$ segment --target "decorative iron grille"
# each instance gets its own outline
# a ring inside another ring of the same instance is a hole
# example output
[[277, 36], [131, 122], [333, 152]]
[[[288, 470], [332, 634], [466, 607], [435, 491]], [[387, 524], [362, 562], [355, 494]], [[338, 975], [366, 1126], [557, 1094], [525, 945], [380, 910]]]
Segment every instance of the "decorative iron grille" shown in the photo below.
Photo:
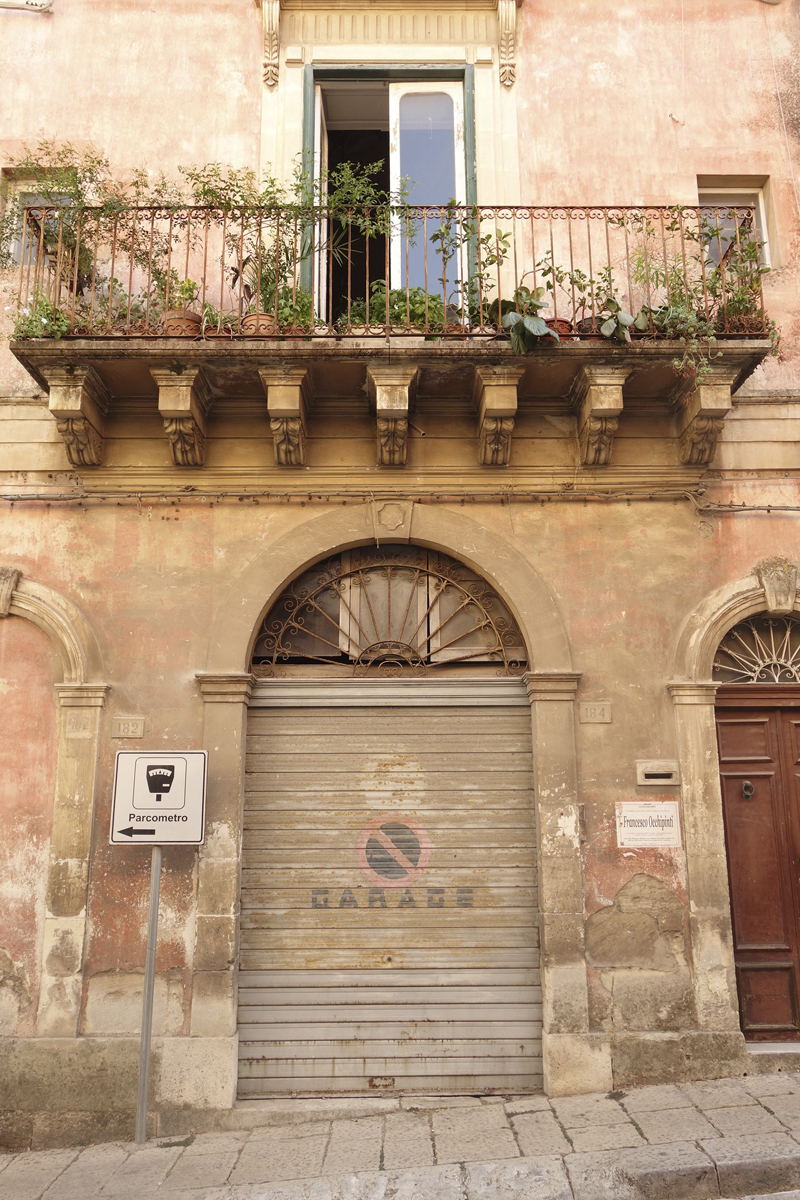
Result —
[[281, 674], [282, 664], [303, 663], [350, 666], [356, 678], [372, 674], [389, 677], [426, 675], [430, 667], [449, 665], [494, 666], [498, 675], [516, 675], [524, 671], [527, 660], [524, 640], [507, 607], [486, 581], [461, 563], [434, 551], [406, 545], [364, 548], [332, 556], [305, 572], [281, 595], [264, 620], [254, 646], [252, 669], [255, 676], [270, 677]]
[[713, 667], [713, 680], [724, 683], [800, 683], [800, 620], [790, 616], [777, 617], [758, 615], [737, 623], [723, 638], [718, 648]]

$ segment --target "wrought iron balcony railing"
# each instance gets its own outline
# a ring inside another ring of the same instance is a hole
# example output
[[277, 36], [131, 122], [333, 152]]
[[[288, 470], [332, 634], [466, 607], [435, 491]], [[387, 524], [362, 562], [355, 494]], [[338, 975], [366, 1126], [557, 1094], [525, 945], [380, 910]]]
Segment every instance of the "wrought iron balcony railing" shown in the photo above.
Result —
[[404, 337], [510, 339], [517, 353], [562, 339], [715, 338], [765, 337], [771, 328], [764, 310], [762, 250], [752, 207], [571, 207], [439, 205], [333, 211], [303, 206], [274, 209], [153, 208], [87, 209], [30, 206], [22, 214], [17, 243], [18, 300], [14, 337], [157, 337], [305, 339]]

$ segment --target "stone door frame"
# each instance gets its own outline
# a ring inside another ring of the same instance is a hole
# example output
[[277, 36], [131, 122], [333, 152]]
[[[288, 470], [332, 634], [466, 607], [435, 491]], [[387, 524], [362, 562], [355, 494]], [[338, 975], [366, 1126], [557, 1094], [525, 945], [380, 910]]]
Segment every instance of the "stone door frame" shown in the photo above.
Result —
[[208, 840], [200, 852], [197, 925], [191, 1033], [196, 1038], [226, 1037], [232, 1040], [230, 1097], [236, 1089], [236, 985], [246, 714], [254, 680], [246, 668], [261, 621], [285, 586], [310, 564], [338, 552], [378, 540], [392, 543], [413, 541], [461, 560], [486, 578], [510, 608], [525, 639], [532, 667], [525, 677], [532, 713], [540, 892], [541, 965], [543, 994], [543, 1060], [545, 1087], [550, 1094], [605, 1090], [611, 1086], [610, 1045], [606, 1035], [590, 1034], [584, 942], [584, 896], [577, 780], [574, 704], [579, 677], [573, 670], [565, 623], [554, 598], [541, 576], [502, 535], [458, 511], [401, 500], [341, 506], [309, 519], [263, 550], [230, 584], [218, 607], [210, 637], [207, 669], [197, 676], [205, 705], [203, 746], [209, 751]]
[[737, 1073], [744, 1061], [745, 1045], [741, 1030], [735, 976], [729, 888], [715, 719], [715, 698], [719, 684], [712, 680], [713, 660], [722, 637], [739, 621], [762, 612], [779, 614], [800, 613], [800, 599], [796, 591], [797, 566], [777, 558], [756, 564], [751, 575], [726, 585], [709, 594], [686, 619], [677, 640], [671, 681], [667, 685], [673, 701], [681, 777], [682, 822], [685, 842], [692, 970], [699, 1031], [712, 1035], [722, 1073], [726, 1061], [731, 1073]]

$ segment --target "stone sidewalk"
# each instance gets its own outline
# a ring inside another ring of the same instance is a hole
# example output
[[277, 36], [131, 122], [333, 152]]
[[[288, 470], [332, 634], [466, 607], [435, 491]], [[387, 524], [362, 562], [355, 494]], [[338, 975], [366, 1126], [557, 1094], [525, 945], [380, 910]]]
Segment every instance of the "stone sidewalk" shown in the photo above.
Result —
[[116, 1142], [79, 1149], [30, 1152], [0, 1157], [0, 1200], [91, 1200], [108, 1197], [157, 1200], [702, 1200], [759, 1195], [800, 1188], [800, 1073], [767, 1075], [550, 1100], [543, 1096], [271, 1101], [240, 1104], [231, 1115], [232, 1130], [150, 1141], [143, 1148]]

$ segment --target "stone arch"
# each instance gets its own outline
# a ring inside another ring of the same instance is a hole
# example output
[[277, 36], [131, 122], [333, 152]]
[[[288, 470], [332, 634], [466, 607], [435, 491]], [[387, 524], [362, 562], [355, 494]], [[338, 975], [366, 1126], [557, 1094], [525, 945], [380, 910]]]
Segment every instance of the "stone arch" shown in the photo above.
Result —
[[[205, 705], [204, 746], [210, 751], [207, 820], [215, 831], [211, 844], [200, 848], [199, 873], [228, 878], [230, 895], [236, 893], [244, 800], [244, 760], [247, 705], [254, 682], [249, 670], [251, 651], [262, 620], [283, 589], [310, 564], [341, 551], [374, 542], [412, 542], [457, 558], [486, 578], [510, 610], [527, 645], [529, 668], [524, 677], [532, 710], [542, 929], [559, 931], [556, 937], [545, 935], [541, 977], [544, 994], [543, 1051], [546, 1090], [553, 1094], [607, 1090], [612, 1086], [610, 1038], [589, 1032], [588, 995], [583, 945], [583, 890], [574, 719], [574, 703], [579, 677], [573, 670], [566, 626], [554, 596], [540, 574], [504, 536], [461, 511], [407, 500], [379, 500], [371, 503], [335, 506], [290, 530], [262, 551], [234, 578], [216, 614], [210, 633], [206, 670], [197, 675]], [[236, 990], [233, 970], [227, 967], [196, 976], [192, 999], [192, 1034], [201, 1037], [225, 1026], [233, 1039], [226, 1085], [232, 1098], [236, 1088]], [[229, 939], [231, 963], [236, 960], [236, 913], [230, 908], [223, 913], [204, 914], [196, 933], [195, 961], [215, 959], [220, 938]]]
[[78, 685], [100, 682], [103, 674], [101, 654], [96, 637], [85, 617], [71, 601], [54, 589], [23, 577], [20, 572], [12, 568], [0, 568], [0, 616], [18, 616], [28, 620], [48, 634], [57, 650], [63, 669], [63, 684]]
[[398, 510], [399, 528], [380, 527], [380, 505], [342, 506], [317, 516], [279, 538], [236, 576], [212, 626], [206, 671], [212, 673], [247, 671], [254, 640], [264, 616], [283, 588], [307, 566], [323, 557], [376, 540], [414, 542], [460, 559], [488, 579], [508, 605], [526, 641], [529, 658], [536, 672], [570, 672], [572, 668], [569, 643], [564, 622], [551, 592], [536, 569], [503, 536], [459, 512], [428, 505], [394, 502], [382, 506]]
[[[678, 638], [673, 664], [673, 680], [702, 684], [711, 683], [713, 659], [722, 637], [741, 620], [761, 612], [787, 613], [800, 610], [800, 601], [796, 589], [797, 567], [783, 560], [773, 559], [758, 564], [749, 576], [725, 585], [706, 596], [684, 623]], [[776, 574], [780, 592], [775, 590]]]
[[75, 605], [57, 590], [23, 577], [18, 569], [4, 567], [0, 569], [0, 618], [15, 616], [28, 620], [49, 635], [62, 664], [63, 681], [56, 684], [58, 746], [53, 817], [49, 856], [37, 1032], [38, 1036], [77, 1037], [83, 969], [92, 823], [101, 713], [109, 687], [103, 681], [102, 659], [98, 641], [86, 618]]

